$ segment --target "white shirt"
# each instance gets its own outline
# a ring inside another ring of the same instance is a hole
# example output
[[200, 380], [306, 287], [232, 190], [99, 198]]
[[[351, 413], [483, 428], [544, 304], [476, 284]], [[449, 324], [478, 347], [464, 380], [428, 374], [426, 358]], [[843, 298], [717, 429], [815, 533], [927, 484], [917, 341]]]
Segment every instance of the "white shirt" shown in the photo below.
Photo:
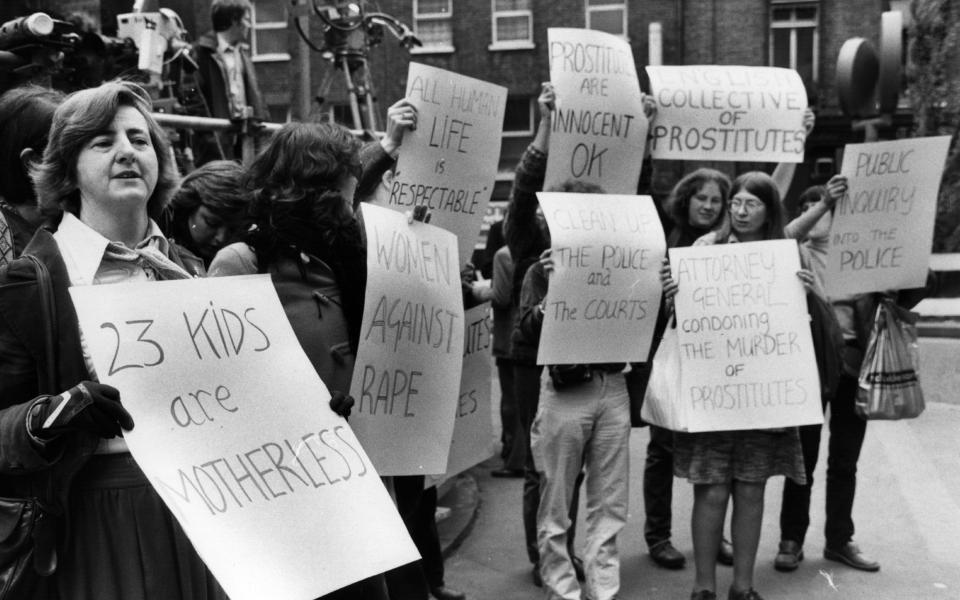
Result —
[[218, 42], [217, 53], [221, 58], [226, 69], [228, 98], [232, 117], [243, 117], [247, 104], [243, 76], [243, 62], [240, 55], [242, 43], [230, 44], [221, 32], [217, 32], [217, 38]]

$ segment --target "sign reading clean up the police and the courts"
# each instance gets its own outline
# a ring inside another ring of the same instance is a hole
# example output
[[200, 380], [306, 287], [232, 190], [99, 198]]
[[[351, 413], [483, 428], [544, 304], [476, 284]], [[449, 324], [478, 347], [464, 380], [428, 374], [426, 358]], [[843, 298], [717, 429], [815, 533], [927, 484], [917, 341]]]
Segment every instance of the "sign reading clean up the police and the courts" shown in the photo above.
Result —
[[556, 96], [556, 105], [553, 113], [544, 189], [551, 190], [570, 179], [600, 185], [606, 193], [633, 194], [637, 191], [647, 134], [648, 123], [644, 113], [637, 74], [630, 45], [624, 39], [600, 31], [565, 28], [548, 28], [548, 48], [551, 80]]
[[949, 135], [859, 144], [850, 144], [845, 147], [841, 172], [848, 177], [848, 193], [836, 203], [830, 232], [825, 283], [829, 295], [836, 297], [859, 293], [920, 287], [925, 284], [931, 252], [939, 186], [950, 143]]
[[550, 229], [554, 269], [544, 303], [544, 315], [537, 360], [538, 364], [557, 364], [643, 361], [647, 358], [659, 307], [662, 289], [659, 274], [666, 248], [663, 230], [650, 196], [562, 193], [540, 192], [537, 196]]
[[181, 525], [206, 564], [231, 598], [308, 600], [388, 569], [417, 559], [417, 553], [375, 469], [346, 421], [329, 410], [329, 393], [299, 345], [267, 274], [241, 277], [70, 287], [86, 345], [100, 381], [115, 386], [136, 424], [124, 437], [137, 463]]
[[386, 207], [405, 212], [416, 206], [425, 206], [431, 213], [431, 223], [455, 233], [460, 241], [459, 252], [462, 262], [470, 260], [494, 186], [499, 161], [507, 93], [506, 88], [445, 70], [417, 63], [410, 63], [407, 78], [406, 98], [418, 108], [417, 129], [405, 131]]
[[678, 420], [671, 428], [688, 431], [760, 429], [822, 423], [820, 388], [803, 285], [797, 275], [800, 265], [797, 243], [791, 239], [670, 249], [670, 265], [679, 290], [675, 298], [676, 330], [679, 341], [680, 381], [676, 411]]
[[778, 162], [794, 163], [803, 161], [806, 135], [802, 120], [807, 106], [807, 92], [797, 71], [782, 68], [716, 65], [696, 65], [692, 66], [646, 66], [657, 113], [650, 134], [650, 155], [655, 159]]
[[359, 347], [351, 389], [356, 404], [350, 422], [378, 472], [384, 475], [445, 474], [457, 410], [464, 345], [464, 315], [456, 236], [448, 231], [420, 222], [408, 223], [406, 215], [376, 206], [363, 206], [367, 243], [367, 288]]

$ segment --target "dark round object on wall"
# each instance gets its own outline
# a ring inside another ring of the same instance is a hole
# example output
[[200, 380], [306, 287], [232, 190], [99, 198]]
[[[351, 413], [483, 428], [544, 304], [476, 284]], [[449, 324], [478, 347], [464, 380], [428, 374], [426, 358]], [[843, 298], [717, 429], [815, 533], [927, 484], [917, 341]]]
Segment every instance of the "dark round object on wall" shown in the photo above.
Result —
[[875, 103], [874, 96], [877, 84], [879, 71], [879, 62], [877, 52], [869, 41], [863, 38], [850, 38], [841, 46], [837, 61], [837, 86], [840, 105], [843, 112], [847, 116], [857, 118], [875, 114]]

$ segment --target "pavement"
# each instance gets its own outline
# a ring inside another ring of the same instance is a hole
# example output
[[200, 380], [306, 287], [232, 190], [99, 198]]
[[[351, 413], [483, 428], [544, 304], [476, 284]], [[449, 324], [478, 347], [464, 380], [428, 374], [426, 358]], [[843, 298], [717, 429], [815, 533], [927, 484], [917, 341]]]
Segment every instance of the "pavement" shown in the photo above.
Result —
[[[864, 551], [883, 565], [878, 573], [864, 573], [822, 558], [826, 434], [815, 476], [810, 528], [805, 546], [805, 560], [796, 572], [783, 574], [771, 568], [779, 538], [778, 515], [783, 478], [772, 478], [767, 487], [763, 528], [755, 573], [755, 588], [769, 599], [905, 599], [960, 600], [960, 363], [960, 338], [924, 338], [920, 339], [921, 377], [927, 399], [927, 410], [915, 420], [870, 423], [859, 466], [857, 501], [853, 512], [857, 528], [855, 538]], [[470, 600], [513, 600], [542, 597], [543, 591], [534, 587], [524, 547], [521, 509], [522, 479], [493, 479], [488, 473], [500, 464], [493, 458], [442, 484], [440, 491], [438, 528], [446, 561], [446, 584], [465, 592]], [[630, 445], [630, 514], [619, 540], [621, 559], [621, 599], [688, 598], [694, 580], [689, 522], [692, 505], [692, 487], [684, 480], [674, 480], [674, 543], [688, 558], [687, 568], [679, 571], [664, 570], [650, 562], [643, 539], [642, 469], [648, 435], [646, 428], [632, 429]], [[730, 568], [719, 566], [718, 589], [725, 592], [733, 575]], [[577, 532], [586, 532], [583, 506]], [[582, 555], [583, 533], [576, 538]], [[498, 414], [498, 399], [494, 393], [494, 415]]]

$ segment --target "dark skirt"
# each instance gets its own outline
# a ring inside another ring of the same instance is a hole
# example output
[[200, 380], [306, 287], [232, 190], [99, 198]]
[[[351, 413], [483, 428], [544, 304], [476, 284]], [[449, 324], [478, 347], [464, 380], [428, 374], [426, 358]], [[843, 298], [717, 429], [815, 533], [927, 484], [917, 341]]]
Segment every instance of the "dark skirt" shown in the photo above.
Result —
[[749, 430], [689, 433], [677, 432], [674, 436], [674, 475], [686, 478], [695, 484], [722, 484], [738, 481], [760, 483], [773, 476], [784, 475], [799, 484], [805, 484], [805, 471], [798, 429], [794, 428], [771, 430]]
[[76, 475], [69, 502], [69, 535], [60, 557], [56, 577], [61, 599], [67, 600], [225, 600], [227, 596], [203, 563], [178, 523], [151, 486], [131, 455], [125, 454], [97, 455]]

